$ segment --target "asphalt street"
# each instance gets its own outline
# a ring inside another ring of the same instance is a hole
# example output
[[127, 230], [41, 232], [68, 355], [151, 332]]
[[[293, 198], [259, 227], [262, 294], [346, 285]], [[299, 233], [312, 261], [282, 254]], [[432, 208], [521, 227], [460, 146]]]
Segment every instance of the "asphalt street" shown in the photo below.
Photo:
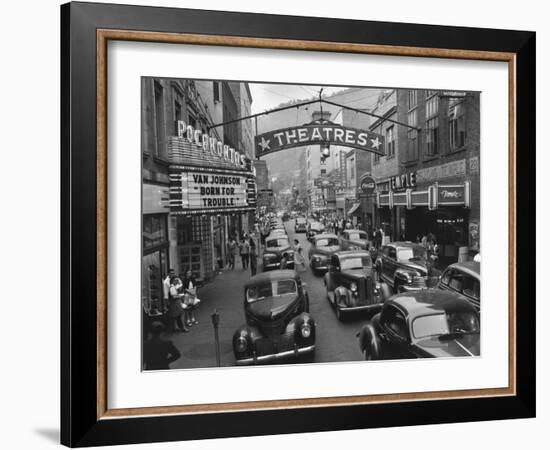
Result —
[[[239, 260], [234, 270], [225, 270], [219, 273], [215, 280], [200, 289], [198, 295], [202, 302], [196, 312], [196, 317], [200, 324], [192, 326], [189, 333], [169, 333], [166, 337], [172, 340], [183, 356], [171, 365], [172, 368], [189, 368], [216, 367], [216, 350], [214, 329], [211, 316], [216, 309], [220, 316], [219, 328], [220, 354], [221, 366], [235, 366], [235, 361], [232, 349], [232, 337], [235, 330], [244, 323], [244, 285], [250, 277], [250, 269], [243, 270]], [[309, 267], [303, 272], [299, 272], [302, 280], [306, 282], [310, 300], [310, 312], [316, 322], [317, 328], [315, 362], [335, 362], [361, 360], [362, 356], [358, 344], [356, 334], [368, 318], [364, 316], [350, 317], [344, 322], [339, 322], [327, 298], [322, 276], [315, 276]], [[296, 236], [303, 248], [304, 255], [308, 255], [309, 245], [305, 233], [294, 234], [294, 221], [287, 221], [285, 225], [291, 244]], [[261, 270], [261, 259], [259, 258], [258, 270]]]

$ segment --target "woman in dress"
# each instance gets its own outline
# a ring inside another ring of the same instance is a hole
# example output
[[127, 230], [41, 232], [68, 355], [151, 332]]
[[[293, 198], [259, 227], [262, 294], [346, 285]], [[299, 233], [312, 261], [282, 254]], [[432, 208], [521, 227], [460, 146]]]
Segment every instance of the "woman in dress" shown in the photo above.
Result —
[[174, 277], [170, 280], [169, 299], [169, 307], [168, 314], [172, 321], [173, 328], [174, 332], [187, 332], [190, 330], [185, 327], [182, 321], [182, 316], [184, 313], [184, 309], [182, 305], [182, 298], [184, 294], [180, 293], [182, 285], [181, 281], [178, 277]]

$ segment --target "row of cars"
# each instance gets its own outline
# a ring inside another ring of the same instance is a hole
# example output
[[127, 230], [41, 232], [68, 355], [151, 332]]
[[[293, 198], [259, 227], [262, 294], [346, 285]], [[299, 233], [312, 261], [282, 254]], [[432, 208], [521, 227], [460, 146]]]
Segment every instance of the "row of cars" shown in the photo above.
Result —
[[[335, 235], [321, 234], [315, 236], [310, 252], [310, 262], [317, 272], [323, 271], [327, 297], [339, 320], [359, 311], [367, 311], [373, 314], [357, 335], [365, 359], [399, 359], [416, 357], [479, 356], [479, 315], [480, 301], [479, 263], [469, 262], [450, 265], [437, 279], [434, 286], [428, 287], [433, 268], [420, 246], [409, 242], [397, 242], [386, 245], [374, 261], [370, 251], [355, 249], [342, 250]], [[256, 364], [292, 357], [313, 358], [315, 347], [315, 321], [309, 313], [309, 298], [305, 284], [294, 270], [277, 270], [255, 276], [245, 286], [245, 309], [246, 323], [234, 333], [233, 346], [237, 364]], [[322, 254], [324, 259], [315, 259]]]

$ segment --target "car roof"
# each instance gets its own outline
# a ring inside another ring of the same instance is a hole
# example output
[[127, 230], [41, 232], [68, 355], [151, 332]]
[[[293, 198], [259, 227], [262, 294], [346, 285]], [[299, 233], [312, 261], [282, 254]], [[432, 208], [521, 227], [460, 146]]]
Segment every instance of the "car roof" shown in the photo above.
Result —
[[364, 250], [345, 250], [341, 251], [338, 251], [333, 254], [339, 257], [343, 257], [355, 255], [360, 255], [369, 256], [370, 258], [370, 253]]
[[338, 239], [338, 237], [336, 234], [328, 233], [321, 233], [323, 234], [318, 234], [314, 236], [314, 240], [332, 238]]
[[354, 232], [359, 232], [367, 234], [366, 233], [364, 230], [354, 229], [347, 229], [343, 231], [345, 232], [349, 232], [347, 233]]
[[285, 234], [279, 233], [270, 233], [266, 238], [266, 240], [271, 239], [287, 239], [288, 241], [288, 236], [285, 231]]
[[260, 273], [250, 278], [248, 282], [244, 284], [245, 289], [250, 287], [263, 284], [267, 282], [275, 281], [279, 280], [288, 279], [300, 280], [298, 273], [294, 270], [286, 269], [284, 270], [274, 270]]
[[387, 305], [394, 305], [410, 318], [426, 315], [441, 313], [457, 312], [461, 311], [468, 312], [476, 312], [475, 308], [468, 301], [458, 294], [450, 291], [435, 289], [422, 289], [424, 290], [410, 291], [396, 295], [387, 300]]
[[452, 269], [456, 269], [478, 279], [480, 278], [480, 263], [473, 261], [469, 261], [465, 262], [460, 262], [449, 265], [446, 270]]
[[425, 247], [420, 244], [412, 242], [413, 241], [395, 241], [385, 245], [391, 246], [407, 248], [421, 248], [425, 249]]

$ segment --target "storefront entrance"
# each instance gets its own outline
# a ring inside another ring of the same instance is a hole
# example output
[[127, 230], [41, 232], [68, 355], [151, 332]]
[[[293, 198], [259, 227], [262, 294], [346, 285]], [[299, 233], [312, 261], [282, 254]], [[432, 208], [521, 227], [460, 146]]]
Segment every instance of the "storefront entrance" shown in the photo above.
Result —
[[436, 210], [430, 210], [426, 207], [417, 207], [406, 211], [406, 236], [407, 240], [416, 241], [423, 236], [432, 233], [435, 235], [439, 249], [440, 262], [447, 264], [458, 261], [458, 257], [459, 247], [468, 246], [468, 228], [469, 208], [458, 207], [440, 207]]

